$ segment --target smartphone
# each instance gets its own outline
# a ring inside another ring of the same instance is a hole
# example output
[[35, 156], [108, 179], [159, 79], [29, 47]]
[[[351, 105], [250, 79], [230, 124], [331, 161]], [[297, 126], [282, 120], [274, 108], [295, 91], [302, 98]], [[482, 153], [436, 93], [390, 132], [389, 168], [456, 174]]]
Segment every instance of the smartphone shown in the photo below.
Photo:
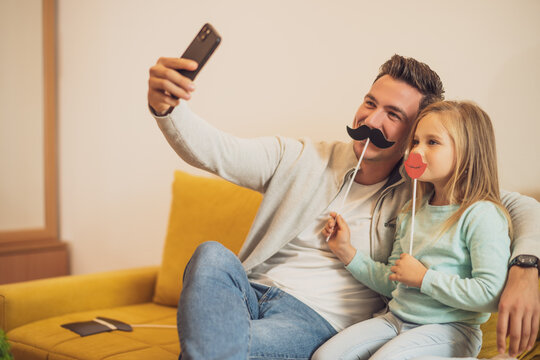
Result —
[[220, 43], [221, 41], [221, 37], [211, 24], [207, 23], [206, 22], [181, 57], [196, 61], [198, 65], [197, 69], [193, 71], [182, 70], [178, 70], [180, 74], [194, 80], [198, 73], [203, 67]]

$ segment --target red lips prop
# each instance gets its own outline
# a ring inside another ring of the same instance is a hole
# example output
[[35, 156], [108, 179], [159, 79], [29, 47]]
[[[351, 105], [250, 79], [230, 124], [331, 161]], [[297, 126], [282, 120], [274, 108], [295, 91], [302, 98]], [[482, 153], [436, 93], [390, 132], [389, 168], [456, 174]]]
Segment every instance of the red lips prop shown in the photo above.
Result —
[[412, 179], [416, 179], [420, 177], [422, 175], [426, 168], [427, 164], [423, 162], [421, 157], [420, 154], [416, 153], [411, 153], [408, 158], [405, 162], [405, 169], [407, 173]]
[[410, 153], [407, 159], [404, 164], [407, 174], [414, 180], [413, 185], [412, 210], [411, 230], [410, 237], [410, 243], [409, 254], [412, 255], [413, 251], [413, 240], [414, 228], [416, 197], [417, 178], [421, 176], [425, 170], [428, 164], [422, 162], [422, 157], [417, 153]]

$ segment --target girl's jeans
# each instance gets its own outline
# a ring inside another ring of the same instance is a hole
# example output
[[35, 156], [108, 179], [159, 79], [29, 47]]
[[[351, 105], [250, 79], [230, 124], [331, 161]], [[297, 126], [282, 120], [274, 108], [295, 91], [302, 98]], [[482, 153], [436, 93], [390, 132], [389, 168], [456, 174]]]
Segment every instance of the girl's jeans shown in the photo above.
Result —
[[406, 322], [389, 312], [384, 315], [358, 323], [344, 330], [321, 347], [313, 356], [313, 360], [340, 359], [346, 360], [351, 359], [391, 360], [404, 359], [433, 359], [474, 357], [480, 352], [482, 341], [482, 334], [480, 329], [459, 323], [435, 324], [420, 325]]

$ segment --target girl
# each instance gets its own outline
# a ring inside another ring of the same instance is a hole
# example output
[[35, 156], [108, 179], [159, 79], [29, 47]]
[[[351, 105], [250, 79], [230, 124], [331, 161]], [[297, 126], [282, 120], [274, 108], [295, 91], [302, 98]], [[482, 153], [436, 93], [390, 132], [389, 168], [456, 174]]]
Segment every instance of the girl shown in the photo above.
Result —
[[379, 263], [351, 246], [349, 229], [343, 218], [333, 212], [323, 231], [324, 236], [331, 235], [328, 245], [354, 277], [375, 291], [392, 298], [388, 304], [389, 313], [351, 326], [327, 342], [314, 354], [313, 359], [407, 359], [427, 355], [450, 357], [476, 356], [480, 350], [482, 339], [480, 327], [497, 308], [498, 300], [505, 283], [510, 241], [509, 216], [499, 199], [494, 132], [488, 115], [476, 105], [468, 102], [443, 101], [427, 106], [419, 115], [413, 127], [409, 152], [420, 155], [426, 168], [420, 177], [412, 254], [403, 253], [410, 247], [411, 202], [406, 204], [397, 220], [396, 237], [388, 264]]

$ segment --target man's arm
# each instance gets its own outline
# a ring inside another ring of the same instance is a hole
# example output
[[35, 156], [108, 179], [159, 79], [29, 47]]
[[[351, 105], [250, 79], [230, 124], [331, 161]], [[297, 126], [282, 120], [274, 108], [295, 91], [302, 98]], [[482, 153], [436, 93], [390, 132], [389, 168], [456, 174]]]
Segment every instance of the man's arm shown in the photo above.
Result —
[[[499, 304], [499, 314], [497, 328], [497, 341], [499, 352], [504, 353], [506, 345], [506, 338], [510, 336], [509, 355], [514, 356], [534, 346], [539, 327], [540, 315], [540, 297], [538, 287], [538, 268], [521, 268], [517, 266], [512, 266], [509, 271], [508, 279]], [[501, 199], [511, 215], [514, 232], [511, 260], [519, 255], [530, 254], [540, 258], [540, 203], [531, 198], [514, 193], [502, 192]]]
[[194, 86], [190, 79], [179, 74], [177, 70], [182, 69], [194, 70], [196, 63], [187, 59], [171, 58], [160, 58], [156, 64], [150, 68], [148, 95], [148, 103], [156, 121], [169, 144], [186, 163], [214, 174], [234, 183], [260, 192], [264, 192], [282, 158], [286, 146], [292, 156], [302, 152], [302, 144], [297, 141], [275, 137], [261, 137], [249, 139], [240, 138], [222, 131], [198, 116], [189, 109], [187, 102], [191, 97]]

